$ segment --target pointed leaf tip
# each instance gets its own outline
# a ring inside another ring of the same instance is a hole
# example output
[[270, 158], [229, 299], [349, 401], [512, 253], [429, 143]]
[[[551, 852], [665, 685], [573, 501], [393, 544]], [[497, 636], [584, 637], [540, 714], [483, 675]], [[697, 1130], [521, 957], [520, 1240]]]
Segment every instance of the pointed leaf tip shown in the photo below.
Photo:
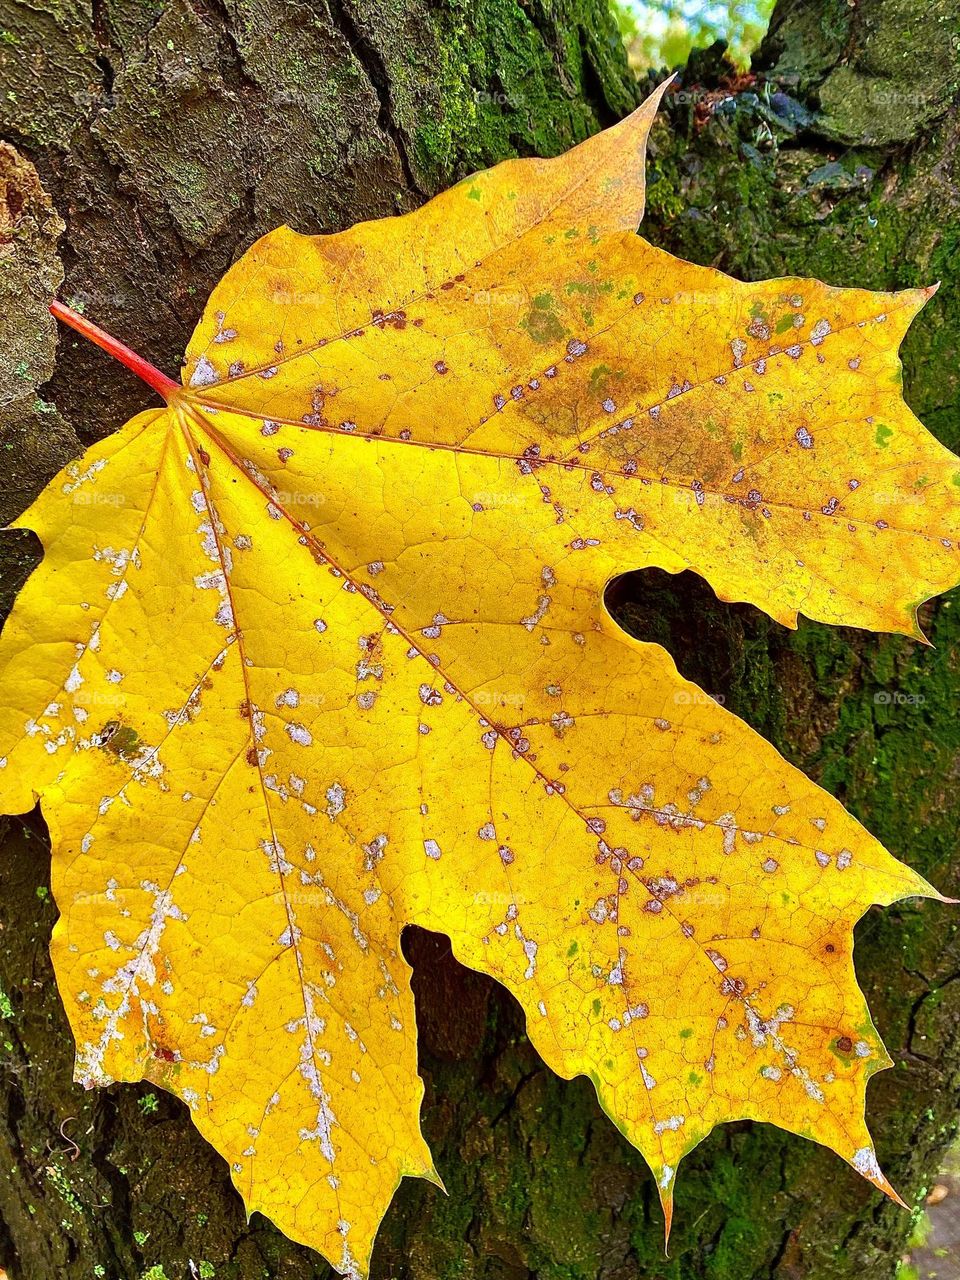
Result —
[[906, 1209], [910, 1207], [897, 1192], [879, 1166], [873, 1145], [868, 1145], [856, 1151], [849, 1159], [849, 1163], [861, 1176], [874, 1185], [899, 1206]]
[[658, 1193], [664, 1217], [664, 1254], [669, 1258], [669, 1245], [672, 1228], [674, 1204], [675, 1171], [667, 1164], [662, 1170], [657, 1182]]
[[877, 1184], [878, 1186], [890, 1200], [903, 1209], [909, 1209], [910, 1207], [900, 1195], [881, 1171]]

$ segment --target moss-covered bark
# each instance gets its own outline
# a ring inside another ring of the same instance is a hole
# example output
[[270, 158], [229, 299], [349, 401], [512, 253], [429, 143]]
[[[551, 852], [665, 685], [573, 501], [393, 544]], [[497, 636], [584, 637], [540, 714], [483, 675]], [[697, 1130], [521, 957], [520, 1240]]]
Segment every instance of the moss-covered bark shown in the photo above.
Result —
[[[310, 10], [289, 0], [7, 0], [0, 18], [0, 132], [16, 150], [0, 151], [1, 514], [14, 514], [64, 460], [142, 405], [140, 388], [96, 353], [67, 340], [57, 353], [44, 302], [65, 269], [63, 294], [172, 371], [209, 288], [236, 254], [277, 222], [323, 231], [409, 207], [468, 170], [515, 152], [554, 152], [624, 112], [638, 98], [601, 0], [326, 0]], [[374, 1261], [377, 1277], [734, 1280], [894, 1276], [911, 1221], [827, 1153], [768, 1127], [730, 1126], [716, 1133], [683, 1164], [671, 1260], [663, 1259], [660, 1213], [642, 1161], [601, 1113], [587, 1081], [560, 1082], [538, 1063], [511, 998], [454, 962], [444, 939], [411, 930], [426, 1096], [423, 1125], [451, 1195], [407, 1181], [387, 1217]], [[729, 82], [717, 53], [695, 56], [655, 135], [646, 234], [671, 250], [749, 278], [794, 271], [877, 288], [955, 278], [960, 261], [960, 186], [957, 177], [960, 0], [784, 1], [760, 57], [755, 83]], [[222, 1163], [198, 1137], [179, 1103], [143, 1086], [86, 1095], [71, 1082], [72, 1047], [46, 955], [52, 919], [45, 832], [38, 819], [6, 822], [0, 874], [0, 1261], [15, 1279], [317, 1278], [328, 1269], [256, 1215], [248, 1225]], [[617, 609], [632, 630], [666, 643], [684, 669], [836, 794], [892, 848], [950, 892], [960, 875], [956, 836], [960, 773], [957, 597], [926, 609], [934, 649], [808, 625], [788, 634], [746, 607], [725, 607], [697, 580], [646, 573], [621, 583]], [[857, 969], [897, 1067], [871, 1084], [869, 1103], [881, 1160], [907, 1198], [917, 1203], [955, 1124], [960, 1065], [960, 935], [948, 909], [925, 903], [874, 914], [860, 928]], [[946, 287], [924, 311], [905, 347], [906, 396], [946, 443], [960, 447], [960, 299]], [[8, 536], [0, 547], [3, 603], [32, 564], [32, 543]]]

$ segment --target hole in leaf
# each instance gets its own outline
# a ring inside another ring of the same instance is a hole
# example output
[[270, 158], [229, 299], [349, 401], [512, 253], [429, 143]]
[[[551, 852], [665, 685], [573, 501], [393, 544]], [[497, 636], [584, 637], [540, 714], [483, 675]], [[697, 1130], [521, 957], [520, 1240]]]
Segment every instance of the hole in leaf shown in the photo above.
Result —
[[783, 651], [784, 637], [776, 636], [777, 626], [751, 604], [721, 602], [706, 581], [689, 570], [676, 575], [652, 568], [623, 574], [609, 583], [603, 600], [615, 621], [630, 635], [642, 641], [659, 644], [671, 654], [681, 674], [732, 711], [758, 726], [769, 720], [757, 697], [758, 689], [779, 683], [776, 667]]

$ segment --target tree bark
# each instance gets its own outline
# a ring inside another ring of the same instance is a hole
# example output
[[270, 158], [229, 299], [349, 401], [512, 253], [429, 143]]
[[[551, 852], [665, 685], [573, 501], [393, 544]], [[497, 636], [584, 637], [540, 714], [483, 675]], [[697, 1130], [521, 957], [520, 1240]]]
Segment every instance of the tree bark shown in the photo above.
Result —
[[[145, 404], [141, 387], [90, 347], [56, 336], [45, 305], [55, 289], [172, 373], [211, 286], [252, 239], [285, 220], [303, 231], [328, 231], [409, 208], [466, 173], [512, 154], [552, 154], [625, 113], [640, 97], [603, 0], [322, 0], [314, 9], [286, 0], [4, 0], [0, 16], [0, 302], [0, 517], [13, 517], [61, 465]], [[664, 1258], [658, 1199], [641, 1159], [600, 1111], [588, 1081], [555, 1079], [530, 1049], [517, 1004], [491, 982], [458, 966], [444, 938], [411, 929], [403, 941], [415, 971], [426, 1135], [450, 1194], [405, 1180], [380, 1232], [374, 1276], [478, 1280], [742, 1280], [894, 1276], [912, 1222], [829, 1153], [768, 1126], [726, 1125], [692, 1154], [681, 1169], [670, 1261]], [[748, 279], [795, 272], [878, 289], [948, 280], [960, 269], [960, 191], [954, 162], [960, 136], [960, 0], [782, 0], [751, 76], [735, 76], [718, 49], [694, 55], [652, 136], [646, 235], [665, 248]], [[318, 1256], [287, 1241], [258, 1214], [247, 1224], [223, 1163], [197, 1135], [181, 1103], [144, 1085], [87, 1093], [71, 1082], [73, 1048], [46, 953], [53, 919], [46, 834], [39, 817], [0, 821], [0, 1167], [0, 1262], [14, 1280], [178, 1280], [182, 1277], [297, 1280], [331, 1274]], [[891, 849], [948, 892], [958, 893], [957, 806], [960, 799], [960, 727], [956, 714], [960, 594], [924, 607], [924, 626], [937, 648], [806, 624], [790, 634], [746, 606], [722, 606], [700, 580], [651, 572], [622, 579], [614, 594], [619, 617], [636, 634], [665, 643], [683, 669], [843, 801]], [[871, 914], [860, 927], [856, 957], [861, 983], [896, 1065], [871, 1084], [867, 1103], [882, 1165], [909, 1202], [918, 1204], [954, 1131], [960, 1075], [960, 934], [949, 908], [922, 902]], [[960, 299], [945, 288], [919, 317], [903, 350], [907, 400], [945, 444], [960, 447]], [[29, 535], [5, 535], [0, 546], [0, 606], [7, 606], [37, 557]]]

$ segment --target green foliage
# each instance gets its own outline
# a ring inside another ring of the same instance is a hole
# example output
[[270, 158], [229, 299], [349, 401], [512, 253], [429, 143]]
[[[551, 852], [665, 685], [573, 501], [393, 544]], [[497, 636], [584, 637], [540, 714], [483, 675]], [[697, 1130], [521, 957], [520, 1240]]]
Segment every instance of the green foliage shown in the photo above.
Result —
[[652, 67], [675, 67], [685, 64], [693, 47], [705, 47], [720, 39], [728, 41], [730, 58], [739, 67], [745, 68], [765, 32], [773, 6], [773, 0], [720, 0], [716, 4], [703, 0], [660, 0], [612, 0], [613, 11], [628, 49], [631, 65], [639, 71]]

